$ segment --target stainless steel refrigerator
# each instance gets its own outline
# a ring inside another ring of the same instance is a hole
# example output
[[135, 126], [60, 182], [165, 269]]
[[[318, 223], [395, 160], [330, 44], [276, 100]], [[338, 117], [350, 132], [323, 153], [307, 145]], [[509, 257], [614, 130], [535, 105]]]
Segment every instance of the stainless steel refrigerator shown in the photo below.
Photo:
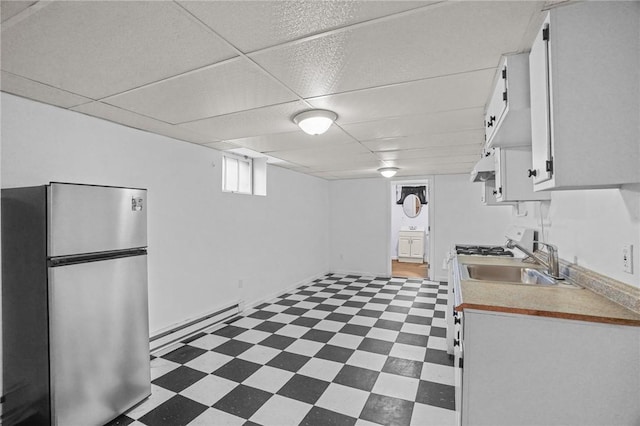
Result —
[[2, 190], [2, 279], [3, 381], [4, 398], [2, 424], [103, 425], [150, 395], [150, 372], [147, 282], [147, 217], [146, 190], [141, 189], [60, 183]]

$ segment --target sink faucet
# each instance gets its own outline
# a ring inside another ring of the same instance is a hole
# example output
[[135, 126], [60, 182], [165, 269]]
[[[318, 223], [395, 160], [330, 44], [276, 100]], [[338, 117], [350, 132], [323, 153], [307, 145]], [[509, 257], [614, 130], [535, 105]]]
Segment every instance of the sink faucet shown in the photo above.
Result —
[[517, 248], [536, 262], [547, 268], [547, 274], [555, 279], [564, 279], [560, 276], [559, 269], [559, 265], [557, 251], [557, 247], [553, 245], [538, 241], [534, 241], [534, 243], [544, 245], [547, 249], [548, 259], [546, 262], [536, 255], [520, 245], [512, 239], [507, 239], [506, 248]]

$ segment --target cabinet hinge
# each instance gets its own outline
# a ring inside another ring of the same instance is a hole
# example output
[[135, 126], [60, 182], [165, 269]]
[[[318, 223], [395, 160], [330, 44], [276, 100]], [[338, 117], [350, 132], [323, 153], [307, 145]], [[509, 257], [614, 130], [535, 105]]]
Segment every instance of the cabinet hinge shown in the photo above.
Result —
[[553, 173], [553, 160], [547, 160], [546, 163], [546, 172]]
[[506, 102], [507, 102], [507, 93], [506, 89], [503, 93], [503, 101]]
[[549, 39], [549, 27], [547, 27], [542, 30], [542, 37], [543, 41], [548, 41]]
[[507, 67], [503, 68], [502, 73], [502, 79], [505, 79], [506, 81], [507, 75], [507, 68], [505, 68]]

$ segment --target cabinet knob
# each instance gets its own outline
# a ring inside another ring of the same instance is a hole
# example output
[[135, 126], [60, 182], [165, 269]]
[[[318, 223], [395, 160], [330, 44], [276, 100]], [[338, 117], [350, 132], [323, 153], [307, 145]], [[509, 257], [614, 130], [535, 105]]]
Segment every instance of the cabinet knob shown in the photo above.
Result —
[[460, 324], [461, 322], [460, 318], [456, 316], [454, 319], [454, 324]]
[[498, 193], [498, 191], [496, 190], [491, 191], [493, 192], [493, 195], [497, 195]]
[[537, 170], [528, 169], [528, 176], [529, 178], [537, 176]]
[[454, 339], [453, 344], [454, 347], [459, 346], [460, 346], [460, 340], [458, 339]]

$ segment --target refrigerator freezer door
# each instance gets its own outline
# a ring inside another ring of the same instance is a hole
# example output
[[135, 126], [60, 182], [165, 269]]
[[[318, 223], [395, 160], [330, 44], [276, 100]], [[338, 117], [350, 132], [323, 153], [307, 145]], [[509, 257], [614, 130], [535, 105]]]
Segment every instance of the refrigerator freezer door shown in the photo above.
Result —
[[49, 268], [50, 340], [52, 408], [52, 425], [103, 425], [150, 395], [150, 369], [147, 296], [147, 260], [145, 255], [92, 262]]
[[48, 255], [50, 257], [110, 251], [147, 246], [147, 237], [146, 190], [138, 189], [57, 183], [52, 183], [49, 187], [48, 199], [49, 209], [48, 215], [49, 237]]

